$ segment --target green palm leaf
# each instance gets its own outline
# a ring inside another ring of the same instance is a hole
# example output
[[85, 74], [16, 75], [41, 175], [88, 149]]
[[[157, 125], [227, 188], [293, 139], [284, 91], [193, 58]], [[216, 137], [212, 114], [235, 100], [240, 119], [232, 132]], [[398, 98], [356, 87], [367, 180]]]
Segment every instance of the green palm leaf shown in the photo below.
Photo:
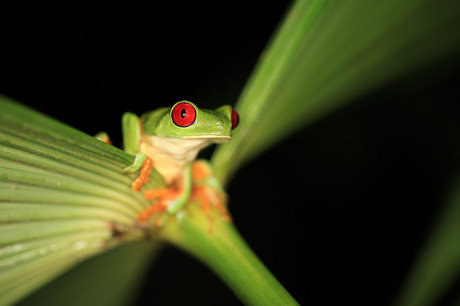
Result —
[[[146, 259], [159, 247], [159, 239], [175, 244], [206, 262], [229, 284], [243, 301], [254, 303], [263, 300], [272, 300], [286, 305], [297, 304], [250, 250], [230, 223], [221, 221], [210, 222], [209, 216], [205, 216], [197, 203], [191, 203], [181, 221], [168, 223], [161, 231], [155, 231], [152, 226], [145, 229], [135, 224], [137, 214], [150, 204], [142, 195], [131, 190], [132, 177], [128, 177], [120, 171], [132, 163], [133, 157], [122, 151], [24, 107], [4, 97], [0, 97], [1, 121], [0, 167], [3, 179], [0, 183], [0, 211], [4, 213], [0, 219], [0, 300], [3, 305], [13, 303], [50, 281], [86, 258], [96, 255], [133, 240], [149, 240], [153, 247], [139, 247], [137, 256], [125, 257], [119, 255], [109, 256], [110, 260], [121, 261], [124, 268], [122, 276], [133, 281], [117, 283], [122, 288], [113, 296], [122, 296], [115, 302], [123, 304], [134, 289], [135, 277], [150, 262]], [[72, 299], [70, 294], [60, 298], [77, 305], [92, 299], [96, 287], [91, 290], [85, 290], [78, 299]], [[67, 283], [86, 283], [84, 274], [73, 272], [76, 277], [68, 277], [63, 287], [74, 288]], [[147, 187], [153, 189], [164, 187], [164, 181], [155, 172]], [[113, 269], [112, 261], [96, 261], [99, 270]], [[102, 275], [100, 279], [116, 286], [118, 279], [108, 279]], [[48, 295], [39, 293], [45, 305]], [[55, 282], [51, 290], [58, 290], [60, 283]], [[126, 254], [127, 245], [116, 253]], [[107, 304], [115, 298], [111, 296], [104, 299]], [[247, 269], [246, 274], [241, 274], [240, 269]], [[36, 302], [36, 296], [29, 299]], [[51, 296], [53, 304], [56, 297]], [[210, 236], [211, 228], [214, 234]]]
[[[144, 235], [132, 227], [137, 211], [148, 205], [142, 197], [130, 190], [130, 178], [121, 174], [120, 169], [130, 164], [132, 157], [87, 135], [0, 96], [0, 212], [0, 304], [9, 304], [40, 287], [84, 259], [107, 250], [123, 242]], [[123, 232], [123, 237], [119, 238], [115, 237], [117, 232]], [[154, 180], [151, 184], [161, 184], [161, 181]]]
[[460, 3], [453, 1], [424, 1], [420, 0], [375, 2], [366, 0], [338, 1], [317, 0], [313, 1], [296, 1], [278, 31], [265, 51], [239, 98], [236, 108], [244, 119], [235, 134], [234, 140], [218, 148], [213, 160], [219, 177], [225, 182], [243, 164], [294, 132], [332, 111], [352, 101], [356, 97], [444, 56], [455, 53], [460, 47], [458, 36]]

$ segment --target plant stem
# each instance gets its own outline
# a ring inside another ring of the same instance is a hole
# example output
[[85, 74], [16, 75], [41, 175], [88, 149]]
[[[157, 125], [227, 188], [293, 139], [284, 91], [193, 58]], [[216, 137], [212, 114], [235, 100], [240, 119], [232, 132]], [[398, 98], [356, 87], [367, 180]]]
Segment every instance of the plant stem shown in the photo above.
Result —
[[248, 305], [299, 305], [296, 301], [269, 271], [242, 238], [232, 223], [221, 220], [218, 214], [211, 216], [204, 214], [198, 205], [190, 203], [183, 217], [173, 220], [162, 229], [160, 236], [164, 239], [190, 253], [199, 259], [214, 271], [226, 283], [242, 302]]

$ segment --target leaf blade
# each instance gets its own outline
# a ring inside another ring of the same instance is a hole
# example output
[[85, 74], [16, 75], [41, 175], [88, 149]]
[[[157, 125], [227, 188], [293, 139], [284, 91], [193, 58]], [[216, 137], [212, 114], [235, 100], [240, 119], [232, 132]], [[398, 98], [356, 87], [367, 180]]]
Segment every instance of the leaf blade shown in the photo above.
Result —
[[[140, 286], [140, 282], [143, 278], [147, 270], [146, 266], [152, 262], [159, 250], [160, 245], [144, 242], [136, 242], [123, 245], [100, 255], [83, 262], [67, 273], [56, 279], [40, 290], [28, 297], [17, 305], [46, 305], [53, 304], [79, 306], [94, 304], [99, 305], [126, 305], [133, 304], [133, 299]], [[87, 275], [91, 275], [90, 279]], [[120, 265], [121, 262], [125, 264]]]
[[[10, 100], [0, 95], [0, 287], [0, 303], [13, 304], [83, 260], [131, 240], [138, 240], [144, 237], [143, 230], [135, 225], [137, 213], [149, 205], [142, 195], [131, 190], [131, 183], [134, 175], [121, 174], [121, 170], [132, 162], [133, 157], [118, 149]], [[163, 184], [157, 173], [148, 184], [149, 188]], [[135, 267], [145, 265], [145, 261], [135, 263]], [[155, 249], [158, 243], [150, 242]]]
[[460, 245], [457, 240], [460, 234], [460, 225], [458, 221], [460, 218], [460, 176], [455, 181], [451, 186], [443, 206], [438, 216], [437, 220], [417, 257], [411, 270], [395, 302], [395, 305], [434, 305], [439, 298], [446, 290], [459, 274], [460, 264]]
[[[460, 4], [449, 0], [440, 4], [434, 1], [412, 0], [403, 2], [391, 1], [372, 3], [364, 0], [346, 1], [306, 1], [300, 0], [295, 3], [278, 32], [262, 55], [257, 67], [243, 91], [235, 107], [240, 114], [240, 126], [235, 131], [233, 140], [218, 147], [212, 159], [218, 177], [224, 183], [246, 162], [299, 129], [330, 112], [342, 107], [357, 97], [432, 62], [459, 52], [460, 42], [456, 29], [460, 28]], [[302, 21], [310, 15], [314, 16], [311, 23], [303, 25]], [[280, 67], [274, 68], [276, 60], [280, 60]], [[287, 36], [296, 44], [289, 44], [286, 37], [280, 36]], [[289, 51], [282, 53], [287, 46]]]

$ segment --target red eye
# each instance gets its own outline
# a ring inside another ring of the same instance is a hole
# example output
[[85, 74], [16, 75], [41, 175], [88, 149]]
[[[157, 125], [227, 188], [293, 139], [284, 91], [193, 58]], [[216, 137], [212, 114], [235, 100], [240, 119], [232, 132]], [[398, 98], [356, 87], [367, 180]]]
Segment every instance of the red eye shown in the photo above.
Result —
[[235, 129], [237, 126], [239, 122], [239, 117], [236, 111], [232, 109], [232, 113], [231, 117], [232, 123], [232, 129]]
[[195, 122], [196, 116], [196, 111], [193, 105], [189, 103], [185, 102], [181, 102], [176, 105], [172, 111], [172, 115], [171, 113], [172, 119], [174, 124], [180, 127], [187, 127], [191, 125]]

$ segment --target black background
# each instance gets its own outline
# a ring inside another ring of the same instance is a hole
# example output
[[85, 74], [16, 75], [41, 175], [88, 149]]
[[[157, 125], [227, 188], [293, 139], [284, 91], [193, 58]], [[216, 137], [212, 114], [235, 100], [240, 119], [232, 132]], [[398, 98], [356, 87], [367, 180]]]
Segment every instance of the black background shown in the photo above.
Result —
[[[460, 129], [457, 83], [454, 77], [460, 69], [454, 53], [451, 58], [427, 66], [357, 99], [352, 105], [318, 121], [245, 166], [234, 179], [229, 188], [231, 210], [236, 226], [262, 260], [301, 304], [326, 305], [387, 305], [395, 295], [434, 221], [450, 182], [459, 168], [460, 144], [458, 136]], [[106, 130], [117, 145], [121, 142], [120, 119], [124, 111], [139, 113], [187, 99], [209, 108], [224, 104], [234, 104], [258, 57], [286, 8], [286, 3], [254, 1], [249, 3], [221, 2], [217, 5], [167, 3], [118, 5], [108, 2], [96, 5], [30, 6], [4, 10], [1, 27], [0, 92], [90, 134]], [[234, 305], [239, 303], [221, 281], [194, 259], [170, 247], [150, 270], [137, 304], [177, 305], [181, 304], [212, 305]]]

